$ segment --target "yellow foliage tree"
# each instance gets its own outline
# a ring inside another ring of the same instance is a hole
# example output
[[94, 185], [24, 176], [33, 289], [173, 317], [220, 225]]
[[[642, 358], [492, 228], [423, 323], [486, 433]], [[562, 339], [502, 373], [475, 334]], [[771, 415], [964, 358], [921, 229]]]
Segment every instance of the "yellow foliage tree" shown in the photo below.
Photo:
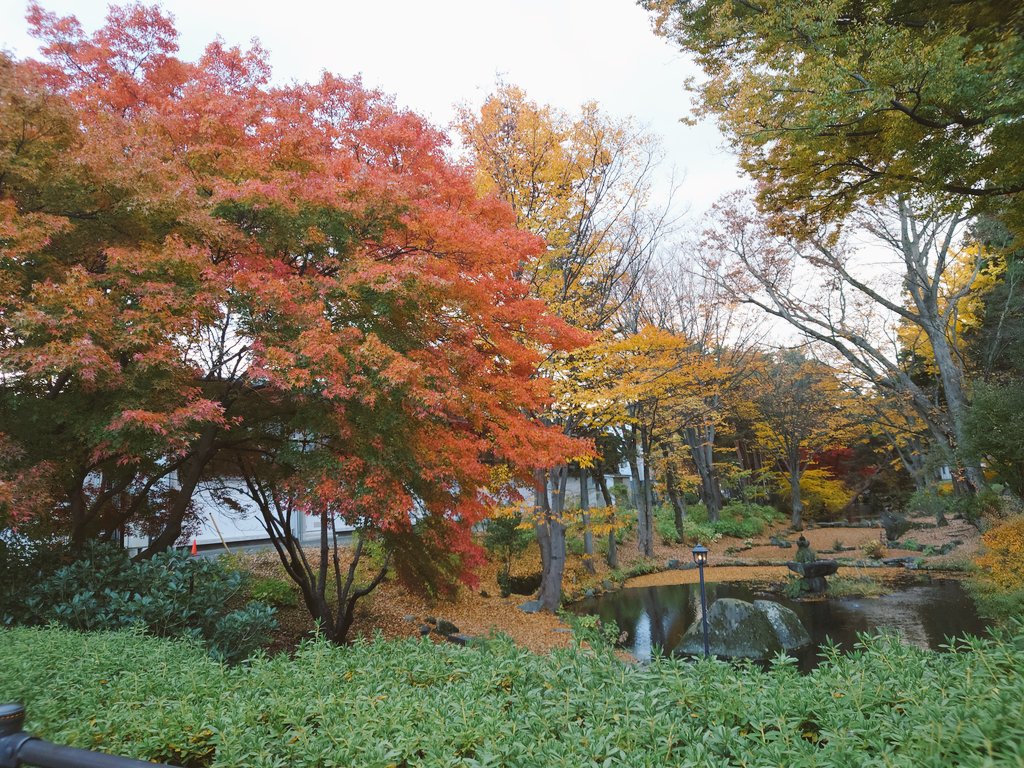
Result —
[[652, 210], [650, 182], [659, 154], [658, 143], [628, 120], [614, 119], [602, 113], [597, 104], [589, 101], [574, 115], [531, 101], [520, 88], [502, 83], [484, 102], [478, 113], [463, 107], [456, 126], [476, 168], [480, 192], [497, 195], [513, 206], [519, 226], [545, 238], [547, 251], [522, 267], [523, 278], [531, 283], [535, 295], [545, 300], [562, 318], [579, 327], [594, 331], [604, 329], [625, 300], [629, 297], [666, 223], [666, 212]]
[[[650, 208], [650, 177], [658, 155], [656, 143], [628, 120], [615, 120], [603, 114], [595, 103], [587, 103], [574, 115], [532, 101], [516, 86], [500, 84], [478, 111], [462, 108], [456, 125], [476, 172], [480, 193], [496, 195], [512, 205], [519, 226], [544, 238], [548, 248], [520, 265], [521, 277], [531, 285], [533, 294], [544, 300], [560, 317], [582, 331], [605, 332], [623, 303], [631, 296], [667, 222], [666, 214]], [[542, 584], [538, 599], [546, 609], [555, 610], [559, 606], [565, 557], [565, 529], [570, 520], [564, 504], [570, 467], [536, 468], [533, 515], [542, 557]], [[545, 413], [544, 418], [559, 422], [569, 435], [582, 435], [581, 421], [563, 412]], [[557, 381], [572, 381], [573, 372], [554, 356], [545, 372]], [[588, 509], [583, 511], [587, 555], [593, 551]]]
[[[946, 335], [950, 348], [962, 351], [964, 334], [981, 326], [985, 312], [985, 296], [999, 281], [1006, 270], [1005, 256], [994, 252], [986, 252], [981, 243], [973, 243], [952, 252], [946, 269], [936, 287], [939, 313], [946, 321]], [[923, 328], [904, 319], [899, 325], [898, 332], [901, 348], [912, 357], [924, 371], [934, 376], [939, 374], [932, 346]]]
[[1005, 589], [1015, 589], [1024, 587], [1024, 515], [1000, 525], [984, 534], [982, 538], [985, 550], [976, 560], [977, 565], [984, 570], [997, 585]]
[[607, 339], [568, 356], [563, 368], [572, 372], [572, 377], [566, 380], [559, 406], [572, 413], [582, 426], [599, 429], [614, 425], [623, 430], [627, 457], [637, 489], [638, 545], [645, 556], [653, 556], [653, 497], [652, 488], [653, 464], [658, 456], [671, 457], [680, 424], [719, 417], [707, 408], [726, 372], [712, 357], [702, 354], [686, 337], [652, 326], [645, 326], [635, 334]]
[[776, 454], [788, 473], [791, 496], [791, 524], [795, 531], [803, 528], [802, 513], [801, 479], [815, 453], [830, 447], [842, 445], [852, 437], [856, 425], [860, 423], [859, 409], [854, 405], [852, 394], [843, 384], [832, 369], [819, 362], [805, 358], [792, 349], [779, 354], [774, 364], [768, 367], [759, 377], [760, 393], [757, 401], [760, 411], [760, 419], [755, 428], [759, 441], [764, 448]]

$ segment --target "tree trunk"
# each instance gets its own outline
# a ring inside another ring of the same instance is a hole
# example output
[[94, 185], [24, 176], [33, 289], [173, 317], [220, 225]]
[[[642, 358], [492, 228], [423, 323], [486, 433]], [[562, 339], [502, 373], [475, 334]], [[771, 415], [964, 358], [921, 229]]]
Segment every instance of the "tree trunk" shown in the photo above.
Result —
[[580, 468], [578, 475], [580, 486], [580, 504], [582, 520], [584, 528], [584, 565], [588, 572], [592, 574], [596, 572], [594, 561], [594, 546], [593, 535], [590, 527], [589, 479], [588, 474], [584, 469]]
[[193, 451], [193, 455], [185, 464], [179, 476], [180, 486], [172, 498], [165, 525], [163, 529], [137, 557], [141, 560], [149, 559], [157, 553], [165, 551], [181, 537], [183, 521], [188, 513], [192, 498], [206, 466], [215, 453], [214, 444], [218, 429], [214, 426], [207, 426], [202, 431]]
[[953, 361], [953, 354], [944, 333], [936, 331], [934, 339], [929, 330], [929, 339], [931, 343], [954, 433], [955, 441], [953, 456], [956, 466], [961, 472], [971, 492], [977, 493], [988, 486], [980, 466], [975, 461], [967, 461], [961, 449], [966, 444], [964, 421], [968, 405], [964, 387], [962, 369]]
[[[543, 610], [555, 612], [560, 608], [563, 578], [566, 554], [565, 527], [561, 518], [561, 500], [565, 494], [560, 494], [555, 500], [554, 509], [549, 499], [547, 477], [547, 472], [542, 469], [535, 471], [535, 491], [537, 495], [538, 519], [536, 526], [542, 561], [542, 574], [541, 583], [537, 598]], [[560, 467], [553, 470], [555, 483], [564, 488], [563, 473], [567, 472], [567, 467]]]
[[666, 491], [672, 505], [674, 514], [674, 522], [679, 542], [685, 541], [684, 522], [687, 513], [685, 495], [677, 488], [677, 481], [674, 470], [674, 463], [668, 459], [667, 450], [665, 453]]
[[800, 489], [801, 469], [799, 458], [799, 452], [790, 451], [789, 462], [789, 466], [791, 485], [791, 526], [794, 531], [803, 531], [802, 514], [803, 508]]
[[635, 425], [628, 428], [627, 455], [635, 490], [635, 500], [638, 523], [638, 549], [646, 557], [653, 557], [653, 530], [650, 511], [647, 505], [648, 495], [645, 485], [645, 477], [647, 473], [647, 462], [645, 457], [644, 463], [645, 471], [642, 476], [639, 467], [638, 450], [639, 448]]
[[714, 465], [713, 454], [715, 431], [713, 427], [707, 428], [685, 427], [683, 436], [690, 450], [692, 458], [700, 480], [700, 496], [706, 507], [709, 522], [717, 522], [720, 518], [720, 512], [723, 505], [723, 498], [720, 485]]
[[595, 482], [600, 490], [604, 501], [607, 515], [606, 519], [610, 527], [608, 535], [606, 562], [609, 568], [614, 569], [618, 568], [616, 531], [615, 524], [616, 507], [604, 476], [596, 467], [592, 472]]
[[[941, 244], [918, 237], [914, 223], [914, 214], [905, 200], [901, 199], [899, 205], [901, 224], [901, 245], [909, 273], [905, 285], [915, 304], [919, 317], [918, 323], [927, 336], [932, 351], [949, 417], [954, 460], [970, 488], [968, 492], [977, 492], [987, 487], [983, 472], [976, 462], [964, 463], [962, 448], [965, 444], [964, 418], [969, 404], [965, 389], [963, 366], [956, 358], [947, 335], [950, 325], [950, 311], [955, 308], [955, 301], [945, 308], [939, 306], [939, 284], [942, 278], [942, 265], [946, 262], [954, 230], [950, 229]], [[935, 273], [928, 275], [928, 253], [931, 247], [935, 248]]]

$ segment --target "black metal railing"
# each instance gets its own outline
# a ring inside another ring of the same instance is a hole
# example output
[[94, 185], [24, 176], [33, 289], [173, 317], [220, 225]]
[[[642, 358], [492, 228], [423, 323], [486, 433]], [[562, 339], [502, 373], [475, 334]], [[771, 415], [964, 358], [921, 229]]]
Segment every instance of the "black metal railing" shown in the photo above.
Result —
[[153, 768], [164, 764], [153, 763], [55, 744], [32, 736], [22, 730], [25, 717], [25, 708], [18, 704], [0, 705], [0, 768], [18, 768], [22, 766], [36, 766], [40, 768]]

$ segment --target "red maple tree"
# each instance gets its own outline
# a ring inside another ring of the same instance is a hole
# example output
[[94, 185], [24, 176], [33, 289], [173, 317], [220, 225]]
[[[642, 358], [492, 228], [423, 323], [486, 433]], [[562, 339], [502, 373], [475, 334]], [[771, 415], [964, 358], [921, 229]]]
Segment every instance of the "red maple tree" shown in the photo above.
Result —
[[[515, 274], [544, 244], [516, 227], [506, 204], [476, 195], [469, 172], [447, 160], [445, 135], [361, 82], [325, 74], [318, 82], [276, 85], [259, 46], [244, 51], [214, 41], [196, 63], [178, 59], [175, 26], [161, 10], [139, 5], [111, 9], [105, 26], [88, 35], [73, 17], [57, 17], [32, 4], [28, 22], [43, 45], [42, 61], [0, 60], [0, 142], [0, 241], [4, 245], [0, 289], [3, 431], [23, 469], [44, 466], [56, 524], [80, 542], [140, 522], [150, 526], [154, 552], [179, 540], [199, 484], [234, 476], [259, 508], [285, 566], [329, 636], [345, 639], [355, 598], [366, 588], [342, 563], [329, 531], [341, 520], [360, 531], [355, 560], [367, 538], [382, 541], [400, 570], [421, 579], [444, 575], [470, 581], [478, 553], [469, 531], [488, 511], [487, 488], [495, 463], [511, 468], [511, 479], [527, 479], [531, 467], [551, 465], [587, 449], [529, 416], [548, 401], [548, 382], [534, 373], [545, 354], [583, 341], [535, 300]], [[321, 551], [310, 557], [298, 544], [289, 522], [295, 514], [317, 514], [324, 524]], [[30, 512], [7, 503], [8, 520], [25, 518]]]

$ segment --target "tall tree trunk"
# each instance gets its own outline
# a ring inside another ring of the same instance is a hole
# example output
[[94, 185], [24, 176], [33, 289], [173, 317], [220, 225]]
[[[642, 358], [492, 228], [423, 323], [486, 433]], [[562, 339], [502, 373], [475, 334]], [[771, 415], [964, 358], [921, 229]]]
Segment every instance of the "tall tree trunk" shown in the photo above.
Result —
[[635, 500], [638, 523], [638, 549], [646, 557], [653, 557], [653, 530], [650, 511], [648, 507], [648, 495], [645, 483], [647, 465], [646, 456], [644, 460], [645, 473], [640, 473], [640, 459], [638, 455], [640, 444], [637, 438], [637, 428], [631, 425], [628, 429], [627, 448], [627, 455], [635, 490]]
[[[901, 224], [901, 244], [908, 271], [905, 287], [913, 300], [919, 315], [918, 323], [928, 337], [949, 417], [953, 458], [970, 488], [968, 492], [976, 492], [988, 487], [983, 473], [976, 461], [965, 462], [962, 450], [965, 443], [964, 420], [969, 403], [965, 388], [963, 364], [958, 361], [948, 338], [952, 312], [958, 299], [947, 299], [947, 307], [940, 307], [939, 285], [942, 279], [942, 267], [949, 262], [950, 247], [955, 230], [955, 224], [945, 233], [945, 240], [940, 242], [941, 234], [937, 232], [935, 241], [919, 237], [911, 208], [905, 199], [899, 199], [899, 209]], [[935, 273], [929, 274], [928, 251], [935, 247]]]
[[586, 469], [580, 468], [578, 474], [580, 489], [580, 501], [581, 515], [584, 528], [584, 565], [588, 572], [593, 574], [597, 571], [594, 562], [594, 545], [593, 536], [590, 525], [589, 477]]
[[792, 530], [797, 531], [803, 530], [802, 516], [803, 504], [802, 504], [800, 483], [801, 477], [801, 467], [800, 463], [799, 448], [788, 451], [788, 458], [791, 486], [791, 524]]
[[606, 562], [609, 568], [618, 569], [617, 546], [617, 534], [615, 522], [616, 508], [605, 478], [598, 468], [591, 469], [594, 480], [601, 492], [606, 509], [606, 519], [610, 527], [608, 534]]
[[713, 454], [715, 431], [713, 427], [709, 428], [686, 427], [683, 431], [683, 436], [690, 450], [691, 455], [700, 480], [700, 494], [707, 510], [709, 522], [717, 522], [720, 518], [720, 512], [723, 505], [723, 498], [713, 459]]
[[165, 551], [181, 537], [183, 521], [188, 513], [192, 498], [206, 466], [215, 453], [215, 439], [218, 433], [218, 427], [210, 425], [204, 428], [193, 450], [193, 456], [183, 465], [183, 471], [179, 473], [179, 487], [171, 499], [166, 522], [163, 529], [137, 557], [141, 560], [149, 559], [157, 553]]
[[664, 449], [665, 466], [666, 491], [672, 505], [674, 514], [674, 522], [679, 542], [685, 541], [684, 522], [687, 513], [685, 496], [677, 486], [677, 480], [674, 468], [674, 462], [669, 459], [668, 451]]
[[564, 486], [563, 473], [567, 473], [567, 467], [562, 466], [552, 470], [555, 486], [563, 488], [563, 493], [556, 495], [553, 505], [549, 499], [547, 477], [547, 473], [544, 469], [535, 470], [535, 491], [537, 495], [538, 519], [536, 526], [542, 561], [542, 574], [541, 583], [537, 598], [543, 610], [555, 612], [559, 609], [561, 602], [562, 584], [566, 555], [565, 529], [561, 514], [561, 507], [564, 497]]

